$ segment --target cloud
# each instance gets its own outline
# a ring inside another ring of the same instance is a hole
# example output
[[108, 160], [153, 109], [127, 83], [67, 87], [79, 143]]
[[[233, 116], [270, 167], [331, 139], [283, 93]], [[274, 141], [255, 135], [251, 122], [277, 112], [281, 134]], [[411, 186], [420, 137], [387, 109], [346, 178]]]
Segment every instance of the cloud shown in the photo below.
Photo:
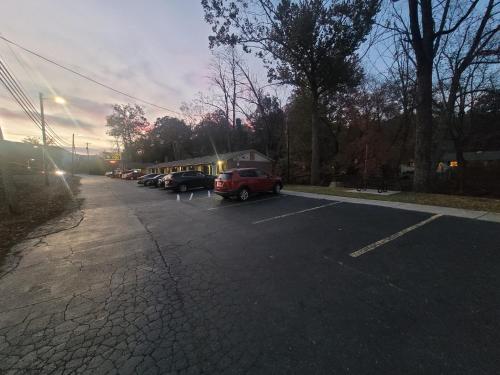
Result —
[[[58, 1], [45, 3], [38, 0], [2, 0], [0, 19], [4, 35], [23, 45], [114, 88], [178, 112], [181, 103], [192, 100], [198, 91], [209, 88], [205, 78], [210, 55], [206, 40], [211, 27], [203, 20], [203, 10], [199, 3], [195, 6], [189, 1], [152, 1], [146, 8], [140, 1], [123, 1], [118, 8], [114, 3], [95, 0], [81, 2]], [[134, 103], [135, 101], [85, 80], [13, 47], [20, 58], [27, 61], [27, 69], [23, 69], [8, 47], [0, 43], [0, 54], [14, 72], [37, 107], [37, 96], [39, 91], [50, 94], [50, 87], [67, 99], [67, 113], [62, 107], [47, 103], [46, 111], [48, 120], [58, 134], [68, 140], [74, 132], [78, 135], [78, 145], [88, 140], [95, 147], [109, 148], [110, 137], [106, 136], [106, 116], [112, 113], [112, 104]], [[34, 134], [39, 132], [17, 105], [0, 96], [0, 118], [12, 135], [30, 131]], [[141, 103], [136, 103], [144, 106], [149, 121], [172, 113]], [[4, 92], [0, 86], [0, 95]]]
[[98, 116], [105, 117], [111, 113], [113, 104], [100, 101], [95, 101], [87, 98], [72, 96], [68, 96], [70, 97], [66, 97], [68, 103], [68, 107], [73, 111], [76, 109], [82, 111], [86, 113], [91, 113]]

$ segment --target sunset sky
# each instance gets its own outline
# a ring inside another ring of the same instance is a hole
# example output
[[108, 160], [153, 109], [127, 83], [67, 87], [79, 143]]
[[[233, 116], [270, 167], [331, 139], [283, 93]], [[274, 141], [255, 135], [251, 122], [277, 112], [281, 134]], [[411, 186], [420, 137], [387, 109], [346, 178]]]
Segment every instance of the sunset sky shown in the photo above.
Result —
[[[2, 0], [0, 15], [1, 35], [60, 63], [118, 89], [178, 112], [182, 102], [193, 100], [198, 92], [208, 89], [207, 72], [210, 55], [207, 38], [211, 30], [203, 19], [203, 11], [199, 0], [152, 0], [144, 1], [118, 0], [110, 1], [94, 0], [78, 1], [56, 0], [47, 1], [31, 0]], [[78, 150], [82, 151], [85, 142], [90, 142], [91, 151], [95, 153], [111, 146], [110, 138], [105, 135], [105, 117], [110, 114], [112, 104], [134, 101], [77, 77], [0, 40], [0, 56], [23, 85], [38, 109], [38, 91], [50, 97], [52, 90], [67, 100], [67, 111], [63, 106], [47, 101], [44, 110], [55, 131], [67, 141], [71, 141], [71, 134], [75, 133]], [[24, 114], [5, 89], [0, 85], [0, 124], [7, 140], [20, 140], [27, 136], [39, 135], [40, 131]], [[154, 121], [155, 117], [172, 114], [144, 105], [148, 119]]]

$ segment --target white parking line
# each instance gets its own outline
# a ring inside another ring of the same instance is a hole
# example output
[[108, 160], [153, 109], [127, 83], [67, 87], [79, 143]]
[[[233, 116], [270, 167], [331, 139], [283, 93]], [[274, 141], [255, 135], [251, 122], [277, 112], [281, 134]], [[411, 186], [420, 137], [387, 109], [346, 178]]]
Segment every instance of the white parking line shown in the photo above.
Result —
[[238, 206], [255, 204], [261, 202], [270, 200], [275, 199], [279, 199], [284, 197], [278, 196], [274, 197], [273, 197], [256, 200], [246, 202], [229, 204], [222, 206], [208, 208], [208, 210], [216, 210], [224, 208], [238, 207]]
[[342, 202], [332, 202], [334, 203], [330, 203], [323, 205], [314, 207], [298, 211], [288, 213], [256, 221], [251, 224], [258, 224], [274, 220], [280, 219], [299, 214], [319, 209], [339, 204]]
[[416, 224], [406, 228], [394, 234], [364, 247], [348, 255], [355, 258], [358, 257], [379, 247], [402, 236], [407, 233], [425, 225], [437, 219], [444, 215], [440, 214], [436, 214], [427, 219], [420, 222]]

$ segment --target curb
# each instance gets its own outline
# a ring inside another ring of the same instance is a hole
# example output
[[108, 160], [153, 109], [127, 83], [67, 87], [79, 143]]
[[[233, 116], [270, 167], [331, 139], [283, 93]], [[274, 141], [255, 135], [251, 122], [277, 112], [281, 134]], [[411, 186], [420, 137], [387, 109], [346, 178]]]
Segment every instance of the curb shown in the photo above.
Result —
[[448, 216], [472, 219], [490, 222], [500, 223], [500, 214], [492, 212], [484, 211], [468, 210], [456, 208], [439, 206], [424, 205], [400, 202], [395, 202], [375, 200], [330, 195], [282, 190], [283, 194], [314, 199], [319, 199], [343, 202], [356, 204], [360, 204], [384, 207], [434, 214], [440, 214]]

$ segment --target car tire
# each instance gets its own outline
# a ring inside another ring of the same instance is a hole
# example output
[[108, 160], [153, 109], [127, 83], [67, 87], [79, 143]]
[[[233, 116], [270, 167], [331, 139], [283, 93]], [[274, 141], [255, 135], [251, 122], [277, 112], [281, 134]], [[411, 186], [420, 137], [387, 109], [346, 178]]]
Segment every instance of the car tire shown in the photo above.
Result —
[[280, 194], [282, 186], [278, 183], [276, 183], [273, 188], [273, 193], [277, 195]]
[[238, 195], [238, 199], [241, 201], [247, 201], [250, 195], [249, 190], [247, 188], [243, 188], [239, 190]]
[[179, 185], [179, 189], [178, 187], [179, 192], [183, 192], [181, 193], [187, 192], [188, 189], [187, 186], [188, 185], [183, 184]]

